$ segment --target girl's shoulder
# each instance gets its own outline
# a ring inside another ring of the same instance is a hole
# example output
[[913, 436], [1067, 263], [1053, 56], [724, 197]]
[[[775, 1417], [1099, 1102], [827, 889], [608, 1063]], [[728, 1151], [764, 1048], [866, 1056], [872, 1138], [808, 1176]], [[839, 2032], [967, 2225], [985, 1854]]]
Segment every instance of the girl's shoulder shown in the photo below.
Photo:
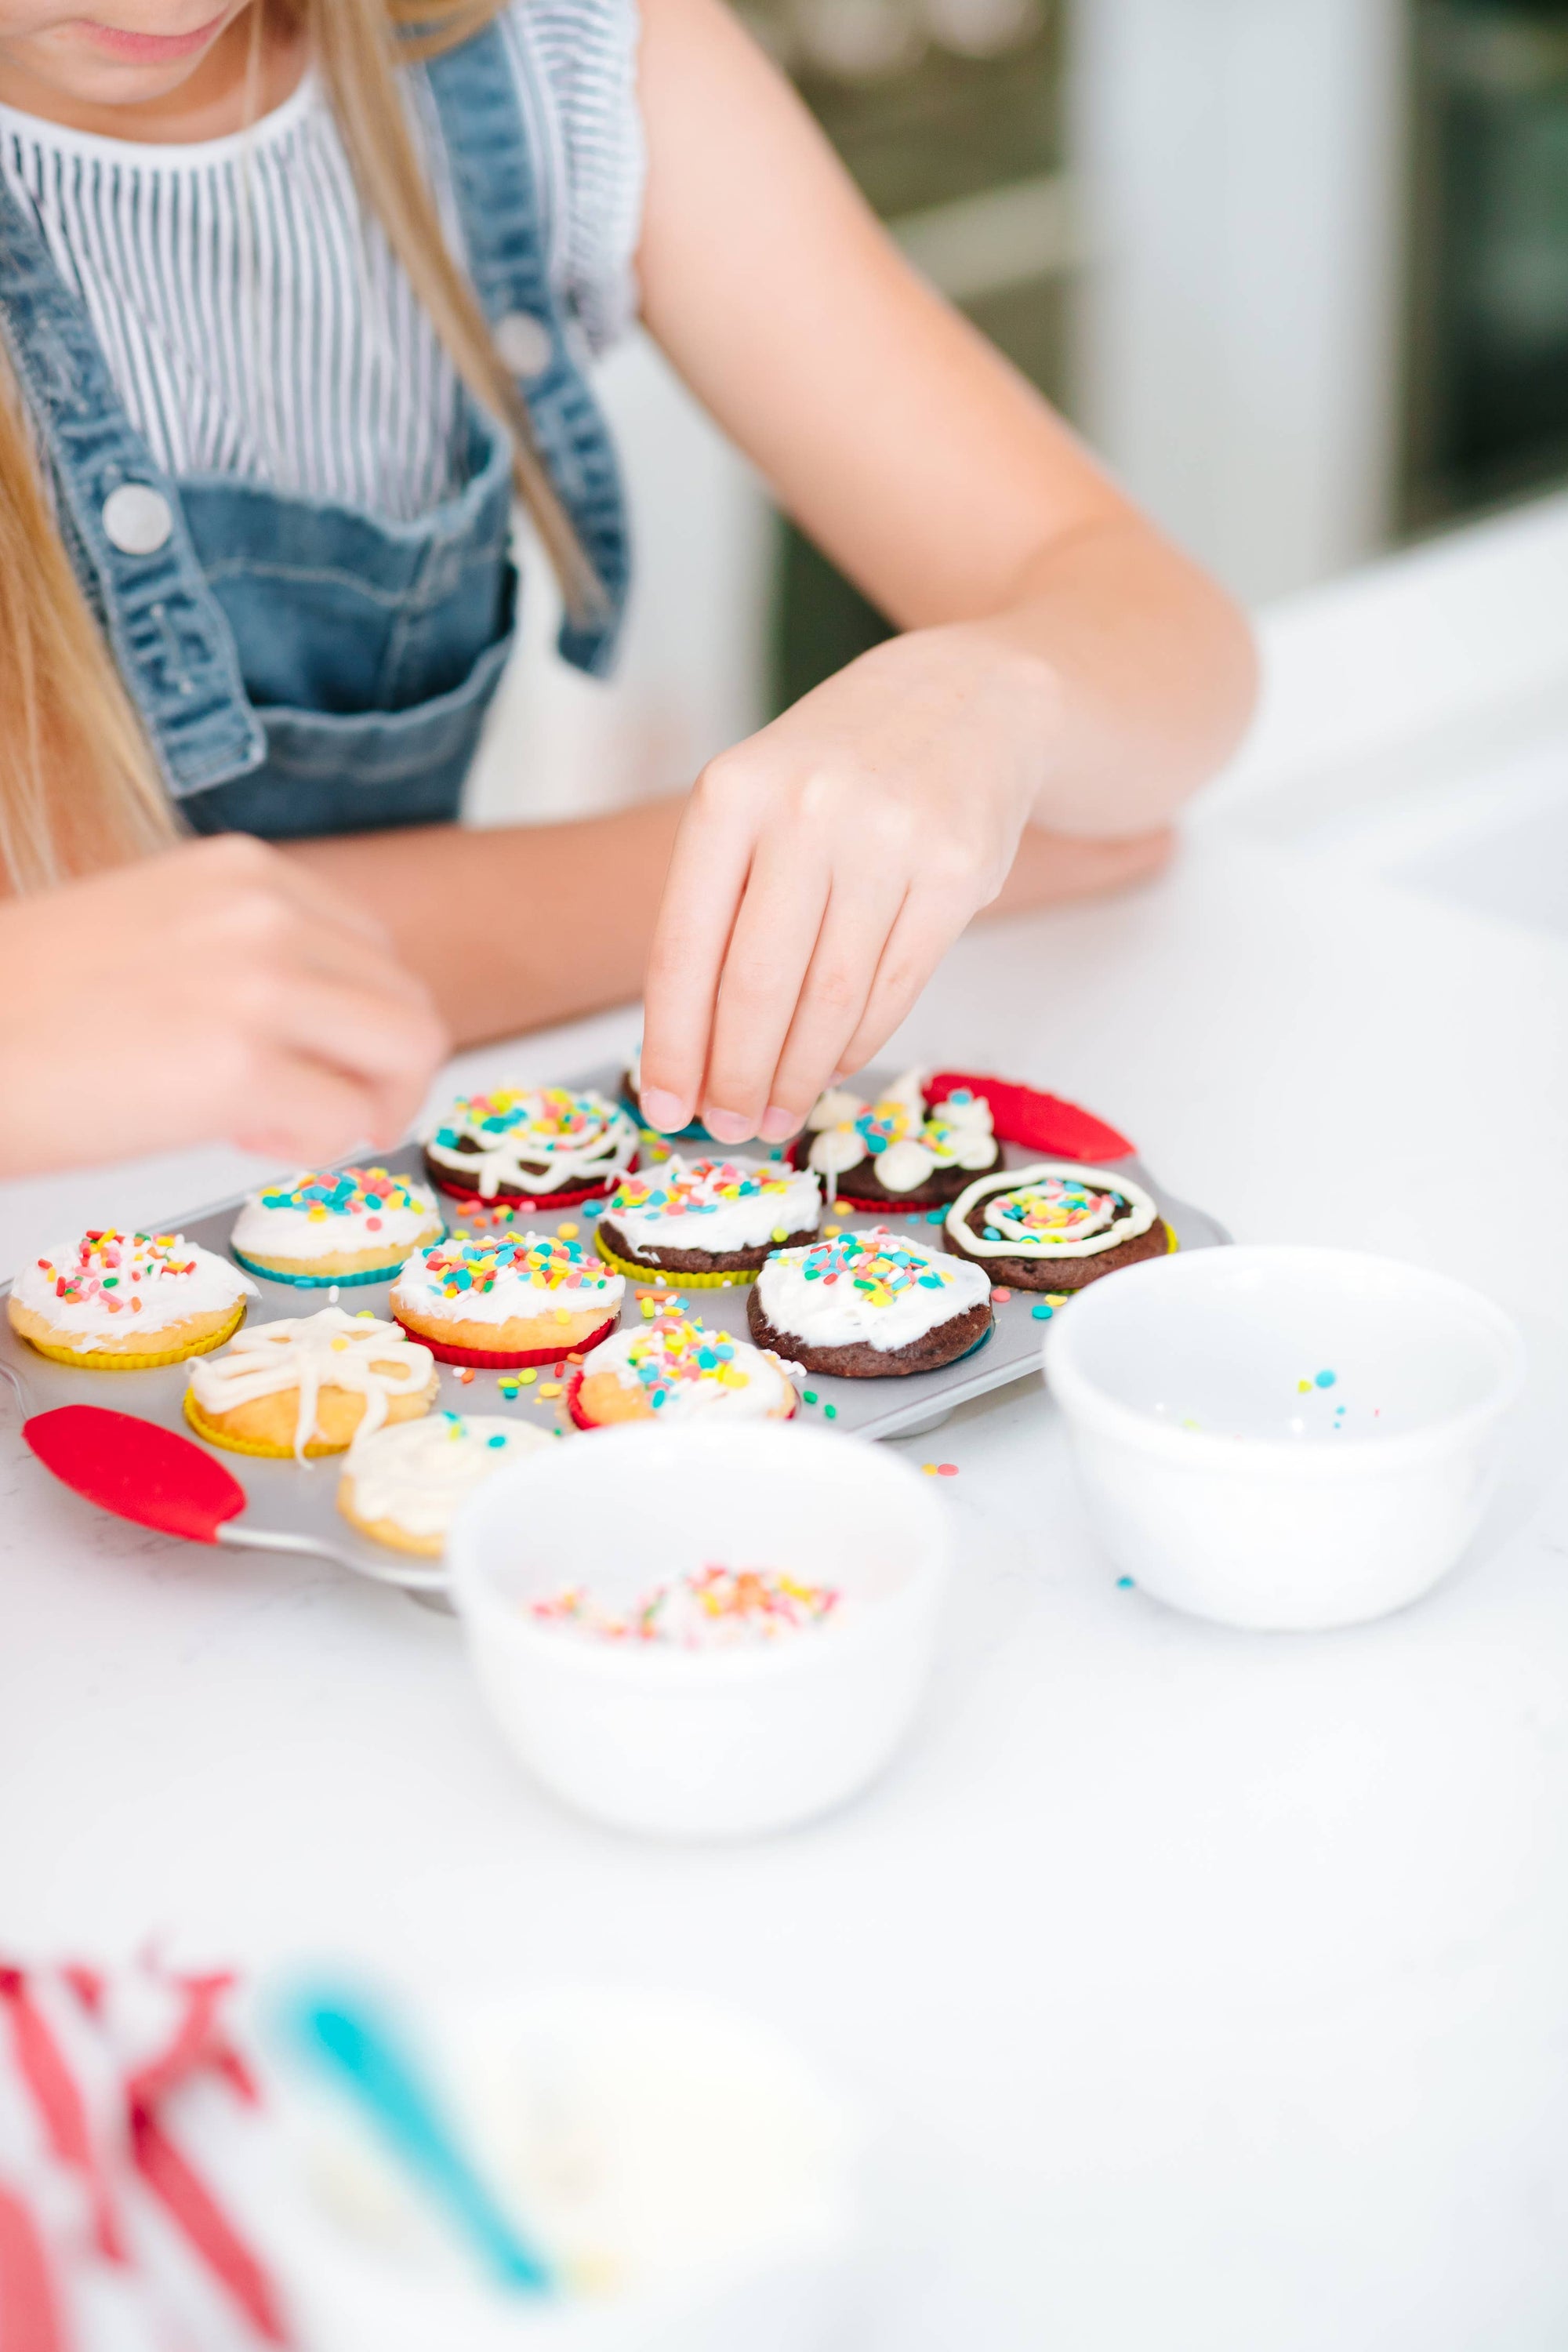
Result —
[[555, 281], [571, 301], [592, 349], [603, 350], [626, 330], [637, 313], [637, 291], [633, 271], [643, 204], [646, 152], [636, 83], [640, 22], [637, 0], [509, 0], [498, 17], [531, 133], [541, 151], [536, 160], [549, 212]]

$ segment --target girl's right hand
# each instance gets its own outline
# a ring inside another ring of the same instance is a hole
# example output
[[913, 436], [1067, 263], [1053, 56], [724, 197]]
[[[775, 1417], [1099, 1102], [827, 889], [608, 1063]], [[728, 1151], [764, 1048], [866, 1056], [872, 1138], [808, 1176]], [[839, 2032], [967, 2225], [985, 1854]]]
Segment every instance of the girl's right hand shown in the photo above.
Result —
[[12, 1175], [112, 1160], [222, 1139], [294, 1166], [326, 1163], [360, 1146], [386, 1150], [400, 1140], [448, 1043], [424, 985], [398, 963], [380, 926], [307, 870], [248, 836], [230, 835], [179, 846], [156, 857], [26, 899], [0, 903], [0, 1174]]

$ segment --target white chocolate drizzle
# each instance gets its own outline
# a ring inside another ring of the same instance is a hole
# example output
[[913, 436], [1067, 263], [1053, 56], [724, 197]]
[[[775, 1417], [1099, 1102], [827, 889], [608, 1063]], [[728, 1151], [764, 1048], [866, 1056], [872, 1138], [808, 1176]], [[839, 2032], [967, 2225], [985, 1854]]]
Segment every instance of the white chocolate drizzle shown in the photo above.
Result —
[[210, 1419], [262, 1398], [299, 1389], [299, 1402], [293, 1452], [300, 1460], [316, 1430], [316, 1415], [321, 1391], [331, 1387], [363, 1396], [366, 1404], [355, 1437], [367, 1438], [385, 1423], [392, 1398], [424, 1394], [430, 1385], [435, 1361], [429, 1349], [406, 1339], [395, 1325], [330, 1307], [308, 1317], [286, 1318], [245, 1331], [222, 1352], [192, 1361], [188, 1385], [203, 1415]]
[[[948, 1211], [945, 1229], [965, 1252], [974, 1256], [1012, 1257], [1040, 1262], [1096, 1256], [1149, 1231], [1158, 1217], [1158, 1206], [1146, 1191], [1124, 1175], [1071, 1161], [1050, 1161], [990, 1173], [965, 1189]], [[984, 1213], [977, 1231], [971, 1213], [984, 1204]], [[1041, 1221], [1060, 1215], [1059, 1228]]]

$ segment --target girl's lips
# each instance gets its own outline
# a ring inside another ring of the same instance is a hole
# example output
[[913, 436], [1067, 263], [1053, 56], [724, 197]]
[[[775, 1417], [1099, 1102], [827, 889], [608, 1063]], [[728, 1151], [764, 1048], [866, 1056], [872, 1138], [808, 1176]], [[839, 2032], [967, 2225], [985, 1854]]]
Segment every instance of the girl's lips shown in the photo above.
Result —
[[76, 19], [75, 28], [83, 38], [96, 47], [127, 62], [151, 64], [175, 62], [199, 52], [223, 27], [229, 11], [223, 9], [192, 32], [170, 37], [131, 32], [86, 18]]

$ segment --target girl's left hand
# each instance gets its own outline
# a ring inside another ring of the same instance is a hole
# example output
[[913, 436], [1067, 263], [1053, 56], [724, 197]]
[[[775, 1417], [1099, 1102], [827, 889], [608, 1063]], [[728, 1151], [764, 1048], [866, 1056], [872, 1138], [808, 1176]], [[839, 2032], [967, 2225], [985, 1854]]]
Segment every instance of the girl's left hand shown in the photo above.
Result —
[[[1060, 723], [1056, 686], [1046, 663], [978, 625], [956, 625], [892, 638], [820, 686], [755, 736], [713, 761], [699, 779], [676, 842], [647, 972], [640, 1101], [651, 1125], [674, 1130], [697, 1112], [720, 1141], [780, 1140], [795, 1131], [824, 1085], [868, 1062], [905, 1016], [939, 961], [976, 912], [1004, 891]], [[1059, 887], [1032, 835], [1033, 904], [1131, 879], [1163, 862], [1167, 837], [1157, 834], [1110, 845], [1061, 840]]]

